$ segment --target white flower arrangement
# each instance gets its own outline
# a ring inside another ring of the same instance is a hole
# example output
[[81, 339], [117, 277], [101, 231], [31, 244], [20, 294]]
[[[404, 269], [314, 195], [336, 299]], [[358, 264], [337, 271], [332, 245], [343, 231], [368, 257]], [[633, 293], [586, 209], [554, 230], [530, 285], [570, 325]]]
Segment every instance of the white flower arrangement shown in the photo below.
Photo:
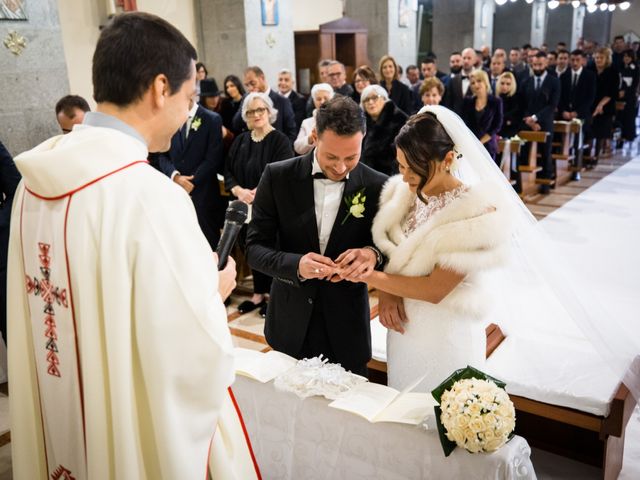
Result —
[[505, 390], [489, 380], [482, 380], [475, 378], [467, 378], [456, 381], [451, 388], [443, 392], [440, 401], [441, 416], [440, 420], [445, 429], [445, 434], [447, 438], [458, 446], [472, 453], [496, 451], [510, 439], [515, 427], [515, 408]]
[[364, 216], [366, 196], [364, 194], [365, 189], [363, 188], [353, 195], [344, 199], [347, 206], [347, 213], [341, 223], [342, 226], [350, 216], [357, 218], [363, 218]]

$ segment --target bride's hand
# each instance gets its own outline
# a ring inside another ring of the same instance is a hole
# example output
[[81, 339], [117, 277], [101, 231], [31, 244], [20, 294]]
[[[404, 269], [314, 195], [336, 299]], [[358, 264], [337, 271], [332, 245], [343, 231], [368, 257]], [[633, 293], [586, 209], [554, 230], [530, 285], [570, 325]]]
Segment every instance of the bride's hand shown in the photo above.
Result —
[[408, 322], [406, 315], [402, 298], [382, 291], [378, 291], [379, 303], [379, 316], [380, 322], [384, 327], [402, 334], [404, 333], [404, 324]]

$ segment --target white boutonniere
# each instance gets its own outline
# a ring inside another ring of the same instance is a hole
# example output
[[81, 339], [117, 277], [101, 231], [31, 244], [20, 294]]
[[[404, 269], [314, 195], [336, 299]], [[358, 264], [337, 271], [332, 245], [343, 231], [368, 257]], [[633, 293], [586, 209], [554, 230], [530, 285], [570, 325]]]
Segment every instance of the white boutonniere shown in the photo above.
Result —
[[194, 117], [194, 118], [191, 124], [191, 130], [196, 131], [198, 130], [201, 125], [202, 121], [203, 120], [199, 117]]
[[344, 199], [347, 206], [347, 213], [341, 223], [342, 226], [350, 216], [357, 218], [363, 218], [363, 214], [365, 210], [365, 205], [366, 197], [364, 194], [365, 189], [364, 187], [356, 193]]

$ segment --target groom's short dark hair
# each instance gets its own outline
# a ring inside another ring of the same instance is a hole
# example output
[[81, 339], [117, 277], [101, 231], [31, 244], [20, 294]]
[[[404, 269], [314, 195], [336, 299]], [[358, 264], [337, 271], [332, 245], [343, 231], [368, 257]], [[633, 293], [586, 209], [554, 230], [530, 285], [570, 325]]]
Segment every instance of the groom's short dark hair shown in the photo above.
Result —
[[158, 75], [163, 74], [167, 77], [171, 94], [176, 94], [192, 74], [192, 62], [198, 58], [195, 49], [180, 31], [166, 21], [157, 16], [141, 12], [118, 14], [104, 27], [99, 38], [93, 58], [92, 72], [95, 102], [108, 102], [123, 107], [127, 106], [140, 99]]
[[316, 130], [319, 137], [325, 130], [330, 130], [340, 136], [351, 136], [359, 132], [366, 134], [366, 122], [363, 110], [350, 98], [342, 95], [337, 95], [322, 105], [316, 112]]

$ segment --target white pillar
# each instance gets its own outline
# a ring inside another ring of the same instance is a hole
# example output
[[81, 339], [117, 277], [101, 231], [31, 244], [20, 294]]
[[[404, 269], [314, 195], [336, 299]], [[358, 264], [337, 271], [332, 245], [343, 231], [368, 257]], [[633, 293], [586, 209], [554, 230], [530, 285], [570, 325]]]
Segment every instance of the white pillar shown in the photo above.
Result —
[[578, 8], [574, 9], [572, 24], [571, 38], [570, 45], [570, 49], [572, 50], [577, 48], [577, 43], [579, 38], [583, 36], [583, 30], [584, 20], [586, 13], [586, 8], [583, 4]]
[[474, 9], [474, 24], [473, 47], [475, 50], [480, 49], [483, 45], [487, 45], [492, 51], [493, 35], [493, 23], [495, 8], [495, 2], [492, 0], [475, 0]]
[[536, 0], [532, 5], [531, 30], [531, 36], [530, 41], [531, 45], [538, 47], [543, 43], [544, 43], [546, 27], [546, 1], [542, 0]]

